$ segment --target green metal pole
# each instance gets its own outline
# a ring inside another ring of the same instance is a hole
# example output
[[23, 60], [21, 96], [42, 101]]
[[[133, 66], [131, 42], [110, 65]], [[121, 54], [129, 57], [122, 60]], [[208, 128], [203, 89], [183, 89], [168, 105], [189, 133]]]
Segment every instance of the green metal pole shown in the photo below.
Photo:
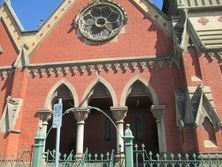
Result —
[[132, 134], [132, 130], [131, 132], [130, 126], [131, 125], [127, 124], [127, 127], [125, 131], [125, 136], [124, 134], [123, 138], [125, 145], [125, 158], [126, 158], [125, 162], [125, 166], [128, 167], [132, 167], [134, 166], [133, 153], [133, 140], [134, 136]]
[[44, 134], [42, 132], [42, 128], [41, 126], [36, 134], [35, 138], [34, 151], [33, 159], [32, 163], [32, 167], [42, 167], [42, 164], [43, 150], [45, 138]]

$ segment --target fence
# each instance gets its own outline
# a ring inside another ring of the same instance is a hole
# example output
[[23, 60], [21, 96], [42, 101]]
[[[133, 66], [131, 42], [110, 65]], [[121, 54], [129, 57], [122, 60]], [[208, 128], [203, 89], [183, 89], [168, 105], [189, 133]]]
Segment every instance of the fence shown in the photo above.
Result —
[[[136, 144], [133, 150], [133, 135], [128, 124], [123, 138], [125, 145], [125, 151], [124, 156], [118, 159], [118, 161], [114, 162], [114, 150], [110, 153], [102, 154], [95, 154], [93, 155], [88, 152], [88, 148], [80, 157], [76, 155], [74, 155], [74, 151], [72, 151], [68, 154], [60, 155], [59, 167], [118, 167], [222, 167], [222, 153], [215, 154], [213, 153], [206, 154], [186, 153], [160, 153], [154, 154], [150, 151], [145, 150], [145, 146], [143, 145], [139, 148]], [[36, 139], [34, 147], [35, 148], [34, 152], [33, 161], [32, 158], [32, 151], [28, 151], [29, 149], [27, 148], [21, 153], [14, 155], [9, 156], [4, 154], [0, 154], [0, 167], [30, 167], [28, 166], [37, 167], [49, 167], [54, 166], [56, 150], [48, 151], [43, 154], [43, 143], [46, 138], [42, 137], [40, 132], [38, 132], [35, 139]]]
[[207, 154], [185, 153], [158, 153], [154, 155], [151, 151], [149, 152], [145, 150], [145, 146], [143, 144], [139, 150], [137, 145], [135, 145], [134, 153], [135, 157], [135, 161], [134, 166], [137, 167], [141, 166], [144, 167], [221, 167], [222, 165], [222, 154], [213, 154], [215, 153]]
[[[101, 155], [95, 154], [93, 155], [88, 152], [88, 150], [87, 148], [85, 152], [81, 157], [81, 158], [73, 154], [73, 149], [68, 156], [67, 154], [61, 155], [60, 153], [59, 166], [62, 167], [113, 167], [114, 165], [114, 149], [111, 153], [107, 152], [104, 156], [104, 154], [99, 154]], [[55, 156], [56, 152], [55, 150], [51, 151], [48, 150], [45, 154], [45, 160], [46, 164], [44, 164], [48, 167], [53, 167], [55, 162]]]
[[16, 153], [18, 154], [14, 154], [8, 155], [10, 154], [4, 154], [0, 153], [0, 167], [31, 167], [32, 153], [32, 149], [29, 149], [28, 146], [25, 146], [25, 150], [21, 152]]

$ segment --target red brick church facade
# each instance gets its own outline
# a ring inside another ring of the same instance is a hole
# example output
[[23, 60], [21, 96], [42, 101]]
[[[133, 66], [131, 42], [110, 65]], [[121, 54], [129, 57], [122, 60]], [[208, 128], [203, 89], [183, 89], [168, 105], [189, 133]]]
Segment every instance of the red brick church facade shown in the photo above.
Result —
[[[134, 138], [134, 143], [140, 144], [144, 143], [147, 149], [156, 152], [222, 152], [222, 133], [221, 129], [222, 111], [222, 82], [221, 69], [222, 47], [222, 22], [221, 1], [215, 1], [204, 0], [204, 4], [186, 0], [173, 2], [165, 1], [162, 12], [149, 1], [129, 0], [115, 0], [111, 1], [103, 0], [65, 0], [37, 31], [24, 31], [11, 6], [10, 1], [5, 1], [0, 10], [0, 152], [9, 154], [24, 150], [25, 145], [33, 146], [35, 135], [39, 128], [43, 128], [46, 134], [52, 123], [53, 104], [57, 102], [59, 97], [63, 99], [63, 110], [74, 107], [78, 111], [67, 114], [63, 117], [63, 126], [61, 132], [61, 152], [65, 153], [74, 148], [76, 154], [81, 154], [87, 146], [91, 152], [107, 152], [123, 143], [119, 135], [107, 119], [95, 111], [89, 111], [88, 106], [98, 107], [108, 114], [116, 124], [121, 134], [125, 128], [126, 123], [130, 123]], [[55, 146], [55, 133], [53, 129], [46, 139], [45, 148], [52, 150]]]

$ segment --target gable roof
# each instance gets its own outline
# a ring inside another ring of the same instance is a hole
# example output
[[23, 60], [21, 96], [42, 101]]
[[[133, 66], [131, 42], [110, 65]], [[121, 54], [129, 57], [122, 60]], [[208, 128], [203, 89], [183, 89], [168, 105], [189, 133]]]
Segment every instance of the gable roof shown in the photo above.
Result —
[[209, 119], [215, 127], [216, 126], [220, 126], [221, 122], [219, 118], [217, 113], [214, 108], [209, 101], [205, 93], [204, 93], [202, 88], [200, 87], [199, 89], [200, 93], [199, 102], [197, 111], [195, 119], [195, 125], [198, 126], [202, 125], [203, 122], [205, 117], [209, 118]]
[[137, 0], [129, 0], [132, 1], [144, 14], [144, 15], [148, 17], [162, 30], [170, 37], [172, 37], [172, 25], [169, 17], [159, 9], [149, 0], [143, 0], [145, 1]]
[[[2, 11], [1, 9], [0, 13], [5, 21], [10, 33], [18, 48], [22, 48], [22, 47], [26, 48], [27, 52], [30, 53], [38, 44], [53, 28], [63, 17], [70, 8], [73, 4], [74, 5], [77, 0], [67, 0], [62, 2], [58, 7], [39, 28], [38, 30], [32, 31], [25, 31], [15, 12], [12, 7], [11, 4], [10, 0], [5, 0], [2, 6], [1, 5]], [[164, 31], [167, 35], [171, 37], [171, 24], [168, 17], [153, 4], [148, 0], [141, 2], [143, 1], [137, 0], [131, 0], [134, 4], [135, 6], [140, 8], [140, 9], [143, 13], [154, 21], [158, 27]]]
[[64, 15], [68, 10], [75, 2], [77, 0], [71, 0], [63, 1], [60, 5], [42, 25], [38, 30], [29, 31], [25, 31], [22, 25], [13, 9], [11, 5], [10, 0], [5, 0], [2, 6], [1, 5], [0, 15], [4, 21], [15, 43], [18, 48], [22, 48], [24, 47], [27, 51], [29, 54], [35, 46], [41, 41], [54, 26]]

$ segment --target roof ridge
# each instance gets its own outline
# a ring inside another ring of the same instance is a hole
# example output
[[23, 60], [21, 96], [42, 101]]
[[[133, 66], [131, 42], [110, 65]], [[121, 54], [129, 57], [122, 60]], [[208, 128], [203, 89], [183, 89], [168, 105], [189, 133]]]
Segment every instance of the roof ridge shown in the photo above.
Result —
[[152, 3], [151, 4], [150, 0], [142, 0], [144, 1], [138, 0], [129, 0], [131, 1], [139, 7], [142, 12], [150, 18], [152, 19], [152, 21], [156, 23], [158, 27], [164, 31], [169, 37], [172, 37], [172, 25], [170, 21], [170, 18], [166, 15], [160, 10]]

